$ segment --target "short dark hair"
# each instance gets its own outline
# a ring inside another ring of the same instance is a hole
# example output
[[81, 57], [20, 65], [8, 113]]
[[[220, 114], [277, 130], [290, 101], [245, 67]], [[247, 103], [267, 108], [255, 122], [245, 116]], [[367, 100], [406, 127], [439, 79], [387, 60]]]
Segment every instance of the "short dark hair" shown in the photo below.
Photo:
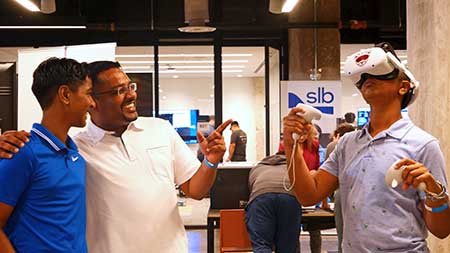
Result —
[[356, 129], [355, 126], [351, 125], [347, 123], [343, 123], [339, 125], [334, 132], [334, 136], [337, 136], [338, 133], [341, 138], [345, 133], [351, 132], [355, 130]]
[[89, 64], [88, 65], [89, 75], [93, 83], [93, 87], [100, 83], [100, 80], [98, 80], [98, 76], [100, 73], [113, 68], [121, 68], [121, 66], [118, 62], [110, 61], [96, 61]]
[[349, 123], [353, 123], [354, 122], [356, 117], [354, 113], [352, 112], [347, 112], [344, 116], [345, 122]]
[[230, 126], [235, 126], [235, 125], [239, 127], [239, 123], [237, 121], [233, 121]]
[[72, 91], [76, 91], [80, 85], [82, 85], [88, 76], [87, 65], [86, 63], [80, 63], [72, 59], [52, 57], [42, 62], [36, 69], [33, 74], [32, 92], [34, 94], [43, 110], [47, 109], [52, 103], [56, 95], [58, 90], [61, 85], [68, 85]]

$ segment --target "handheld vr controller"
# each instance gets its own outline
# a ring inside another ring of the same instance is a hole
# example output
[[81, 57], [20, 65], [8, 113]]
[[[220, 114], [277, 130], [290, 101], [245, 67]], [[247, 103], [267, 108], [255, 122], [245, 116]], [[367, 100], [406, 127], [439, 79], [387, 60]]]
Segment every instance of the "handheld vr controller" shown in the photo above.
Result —
[[[298, 113], [296, 114], [304, 118], [306, 122], [311, 123], [312, 120], [320, 120], [322, 113], [317, 109], [309, 105], [301, 103], [300, 103], [295, 107], [300, 108], [301, 108], [306, 112], [302, 113]], [[292, 137], [294, 140], [298, 140], [299, 139], [299, 135], [297, 133], [293, 133], [292, 136]]]
[[[400, 167], [399, 169], [395, 169], [395, 165], [396, 165], [398, 161], [396, 161], [387, 171], [385, 175], [385, 181], [386, 185], [390, 188], [394, 188], [396, 187], [403, 182], [402, 174], [404, 170], [405, 166]], [[418, 186], [418, 190], [425, 191], [426, 189], [426, 184], [422, 181]]]

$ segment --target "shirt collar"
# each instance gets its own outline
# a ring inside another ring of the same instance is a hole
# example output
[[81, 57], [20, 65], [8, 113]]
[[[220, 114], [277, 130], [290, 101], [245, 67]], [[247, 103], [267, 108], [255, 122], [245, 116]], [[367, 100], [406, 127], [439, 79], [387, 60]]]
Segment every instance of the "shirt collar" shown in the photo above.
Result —
[[94, 123], [91, 118], [88, 122], [87, 124], [87, 128], [86, 133], [88, 138], [85, 139], [89, 141], [93, 144], [96, 144], [101, 141], [104, 137], [106, 135], [112, 135], [115, 133], [112, 131], [108, 131], [101, 128], [94, 124]]
[[128, 127], [128, 130], [134, 129], [137, 130], [144, 130], [146, 125], [145, 125], [143, 120], [140, 120], [138, 117], [138, 119], [130, 123]]
[[31, 131], [33, 132], [42, 139], [50, 145], [55, 151], [68, 150], [73, 150], [78, 151], [78, 149], [76, 145], [70, 137], [69, 135], [66, 142], [66, 144], [62, 143], [58, 138], [47, 129], [45, 127], [38, 123], [34, 123], [32, 128]]
[[[86, 139], [89, 141], [93, 144], [97, 144], [99, 142], [107, 135], [114, 135], [115, 131], [108, 131], [103, 129], [96, 125], [95, 124], [92, 120], [93, 119], [89, 119], [86, 132], [88, 138]], [[126, 131], [132, 130], [135, 129], [139, 130], [143, 130], [143, 123], [138, 120], [135, 121], [130, 123], [128, 126]]]
[[[402, 118], [392, 124], [388, 129], [383, 131], [384, 134], [392, 137], [396, 139], [402, 139], [406, 134], [413, 126], [412, 122], [408, 119], [404, 118]], [[369, 133], [369, 130], [370, 120], [361, 130], [359, 137], [360, 138], [364, 137], [365, 135]]]

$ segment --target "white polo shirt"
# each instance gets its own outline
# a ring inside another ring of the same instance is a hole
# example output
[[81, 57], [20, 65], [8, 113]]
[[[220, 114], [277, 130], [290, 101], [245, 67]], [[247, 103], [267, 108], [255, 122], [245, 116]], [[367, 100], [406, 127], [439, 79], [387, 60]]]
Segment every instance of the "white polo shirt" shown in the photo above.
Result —
[[80, 152], [86, 160], [87, 230], [88, 249], [90, 253], [143, 253], [150, 252], [166, 253], [188, 252], [187, 239], [183, 224], [177, 208], [177, 197], [174, 185], [179, 185], [190, 179], [200, 167], [200, 163], [191, 151], [168, 122], [157, 118], [141, 118], [131, 123], [121, 137], [114, 137], [111, 132], [104, 131], [90, 122], [86, 131], [79, 134], [75, 137]]

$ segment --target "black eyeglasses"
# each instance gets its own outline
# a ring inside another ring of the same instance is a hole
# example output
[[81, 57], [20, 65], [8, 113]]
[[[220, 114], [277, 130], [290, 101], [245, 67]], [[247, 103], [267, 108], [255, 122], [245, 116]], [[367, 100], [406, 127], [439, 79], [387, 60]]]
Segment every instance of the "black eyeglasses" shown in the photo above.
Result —
[[126, 94], [131, 91], [137, 91], [137, 83], [131, 83], [125, 86], [120, 86], [110, 90], [101, 92], [93, 93], [94, 96], [96, 96], [104, 94], [111, 94], [119, 96]]

